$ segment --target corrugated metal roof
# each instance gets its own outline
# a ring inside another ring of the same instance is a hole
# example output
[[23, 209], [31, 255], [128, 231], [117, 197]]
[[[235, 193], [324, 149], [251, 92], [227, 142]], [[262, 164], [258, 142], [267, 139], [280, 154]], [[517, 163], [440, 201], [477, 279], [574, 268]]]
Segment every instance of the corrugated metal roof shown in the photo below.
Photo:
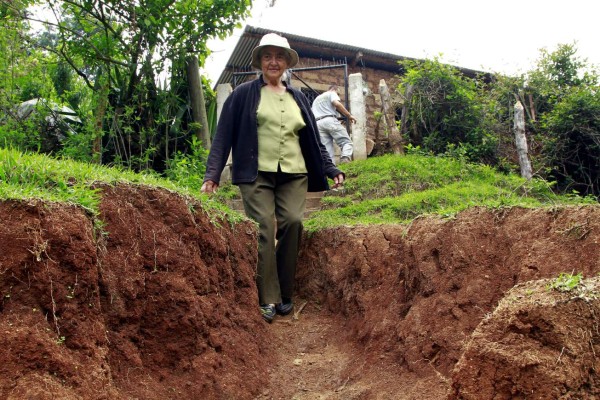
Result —
[[[275, 32], [287, 38], [292, 48], [298, 52], [300, 58], [320, 59], [326, 62], [333, 61], [350, 63], [359, 53], [361, 56], [359, 62], [361, 66], [376, 69], [400, 73], [401, 68], [397, 61], [411, 59], [411, 58], [354, 46], [327, 41], [281, 32]], [[234, 85], [234, 73], [248, 73], [253, 71], [251, 65], [251, 52], [259, 43], [263, 35], [275, 31], [247, 25], [244, 30], [215, 86], [222, 83], [229, 83]], [[482, 72], [473, 70], [460, 68], [464, 73], [473, 76]]]
[[[380, 69], [385, 69], [394, 68], [399, 71], [397, 61], [406, 57], [375, 51], [358, 47], [301, 36], [282, 32], [277, 32], [288, 39], [291, 47], [298, 52], [300, 58], [312, 58], [333, 61], [334, 59], [341, 60], [349, 56], [353, 57], [358, 53], [362, 53], [363, 57], [363, 63], [367, 63], [373, 58], [380, 59], [379, 64], [371, 66]], [[251, 53], [254, 47], [258, 45], [263, 35], [274, 31], [247, 25], [242, 35], [238, 41], [224, 69], [216, 83], [216, 85], [223, 83], [233, 83], [233, 72], [249, 72], [254, 71], [250, 65], [251, 61]]]

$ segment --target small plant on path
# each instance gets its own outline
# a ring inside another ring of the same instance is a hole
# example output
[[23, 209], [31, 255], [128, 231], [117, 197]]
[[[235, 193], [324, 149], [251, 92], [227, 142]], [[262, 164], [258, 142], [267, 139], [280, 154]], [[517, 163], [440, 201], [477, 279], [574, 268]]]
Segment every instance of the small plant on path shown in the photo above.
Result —
[[577, 287], [580, 283], [584, 276], [580, 273], [573, 275], [574, 274], [561, 273], [558, 277], [553, 280], [548, 286], [548, 290], [553, 289], [557, 290], [561, 292], [567, 292], [571, 291]]

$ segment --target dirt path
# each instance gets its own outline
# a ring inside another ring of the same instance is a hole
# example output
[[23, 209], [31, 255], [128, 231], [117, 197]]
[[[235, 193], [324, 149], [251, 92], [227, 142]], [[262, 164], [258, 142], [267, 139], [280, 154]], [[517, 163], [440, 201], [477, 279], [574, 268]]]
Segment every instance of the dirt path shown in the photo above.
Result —
[[332, 398], [342, 389], [347, 381], [343, 372], [351, 357], [348, 346], [330, 339], [335, 331], [336, 322], [334, 318], [318, 308], [314, 305], [302, 300], [296, 308], [296, 312], [305, 304], [301, 311], [285, 317], [279, 317], [275, 319], [271, 326], [274, 337], [272, 348], [277, 354], [278, 363], [270, 369], [269, 386], [257, 399], [309, 399]]
[[358, 345], [347, 339], [343, 318], [325, 311], [315, 303], [299, 300], [296, 307], [296, 311], [305, 303], [300, 313], [284, 317], [277, 317], [269, 328], [274, 335], [272, 347], [278, 361], [271, 369], [265, 388], [255, 400], [305, 400], [398, 399], [439, 399], [445, 397], [447, 385], [441, 377], [432, 383], [431, 376], [422, 382], [418, 376], [408, 373], [384, 354], [375, 357], [376, 362], [366, 362], [364, 351]]

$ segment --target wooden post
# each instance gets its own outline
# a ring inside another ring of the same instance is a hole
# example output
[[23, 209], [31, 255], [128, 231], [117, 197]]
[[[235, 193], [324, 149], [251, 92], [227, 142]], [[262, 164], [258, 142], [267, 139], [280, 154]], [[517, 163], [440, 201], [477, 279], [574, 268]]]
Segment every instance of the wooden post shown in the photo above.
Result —
[[[217, 125], [220, 118], [222, 109], [225, 101], [232, 92], [233, 90], [231, 85], [229, 83], [225, 84], [221, 84], [217, 85], [216, 93], [217, 103]], [[221, 182], [226, 182], [231, 180], [231, 172], [232, 156], [230, 151], [226, 165], [221, 175]]]
[[532, 178], [532, 169], [528, 155], [528, 147], [525, 132], [525, 127], [524, 108], [520, 101], [517, 101], [514, 107], [514, 125], [516, 146], [521, 170], [521, 176], [529, 180]]
[[388, 126], [389, 135], [388, 136], [390, 146], [394, 154], [404, 154], [404, 150], [403, 141], [395, 121], [395, 113], [392, 108], [391, 97], [386, 83], [384, 79], [380, 79], [379, 88], [384, 116]]
[[210, 149], [210, 135], [206, 111], [203, 88], [198, 66], [198, 58], [195, 56], [189, 56], [186, 61], [186, 70], [188, 82], [188, 90], [190, 98], [190, 103], [192, 111], [192, 115], [194, 122], [198, 124], [199, 128], [194, 129], [199, 140], [202, 142], [205, 149]]
[[98, 164], [102, 164], [102, 148], [103, 126], [104, 118], [108, 105], [109, 86], [107, 82], [103, 84], [98, 92], [98, 103], [96, 108], [94, 137], [92, 147], [92, 162]]

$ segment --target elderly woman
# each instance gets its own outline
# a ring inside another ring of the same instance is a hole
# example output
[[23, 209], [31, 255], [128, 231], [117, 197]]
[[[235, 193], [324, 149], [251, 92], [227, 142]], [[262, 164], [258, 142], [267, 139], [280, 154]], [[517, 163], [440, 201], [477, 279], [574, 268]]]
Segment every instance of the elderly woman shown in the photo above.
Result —
[[263, 71], [257, 79], [238, 86], [224, 103], [208, 159], [202, 192], [211, 194], [217, 190], [222, 171], [232, 150], [232, 183], [239, 186], [246, 215], [259, 224], [258, 262], [256, 279], [261, 314], [267, 322], [271, 322], [276, 314], [285, 315], [292, 311], [295, 274], [307, 191], [323, 191], [329, 189], [327, 177], [332, 178], [335, 188], [343, 183], [345, 176], [333, 163], [320, 140], [316, 122], [311, 110], [311, 103], [299, 90], [286, 85], [282, 78], [286, 70], [297, 64], [299, 55], [289, 46], [287, 39], [274, 33], [263, 35], [259, 45], [252, 51], [252, 66]]

